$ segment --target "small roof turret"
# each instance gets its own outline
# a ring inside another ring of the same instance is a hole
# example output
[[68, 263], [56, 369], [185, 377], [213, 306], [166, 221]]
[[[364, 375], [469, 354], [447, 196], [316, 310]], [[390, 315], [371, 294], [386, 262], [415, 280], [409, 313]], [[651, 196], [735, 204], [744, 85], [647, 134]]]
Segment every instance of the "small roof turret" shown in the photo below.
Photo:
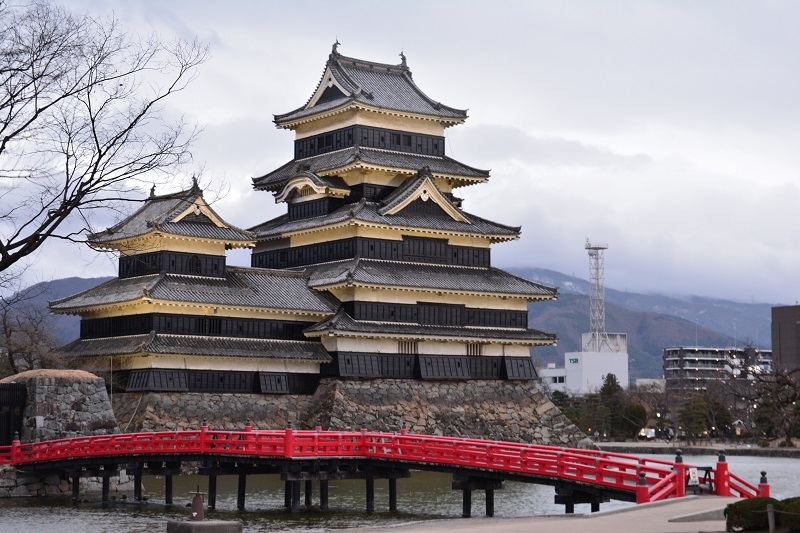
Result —
[[333, 46], [322, 77], [314, 93], [305, 105], [291, 112], [274, 116], [274, 122], [278, 127], [292, 129], [321, 115], [331, 115], [355, 108], [379, 111], [388, 111], [443, 123], [445, 127], [461, 123], [467, 118], [467, 111], [450, 107], [430, 98], [418, 88], [412, 79], [412, 73], [407, 65], [405, 55], [401, 52], [401, 63], [397, 65], [378, 63], [344, 56], [338, 53], [338, 40]]
[[203, 197], [203, 192], [199, 187], [195, 178], [190, 189], [166, 195], [156, 196], [153, 188], [141, 208], [114, 226], [89, 236], [89, 243], [96, 248], [115, 249], [131, 248], [131, 241], [143, 238], [148, 235], [155, 233], [224, 243], [227, 248], [239, 248], [250, 247], [254, 245], [255, 234], [226, 223], [208, 204]]

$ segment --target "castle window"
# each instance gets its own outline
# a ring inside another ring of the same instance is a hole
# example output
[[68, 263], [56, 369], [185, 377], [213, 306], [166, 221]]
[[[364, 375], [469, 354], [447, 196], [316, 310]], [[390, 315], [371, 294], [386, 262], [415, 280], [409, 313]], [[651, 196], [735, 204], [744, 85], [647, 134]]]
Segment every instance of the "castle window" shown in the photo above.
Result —
[[187, 273], [192, 274], [201, 274], [202, 270], [201, 269], [201, 263], [200, 259], [196, 256], [192, 256], [188, 259], [187, 268]]
[[472, 343], [466, 345], [467, 351], [467, 356], [483, 356], [483, 345], [481, 344]]
[[411, 355], [418, 354], [418, 343], [415, 341], [398, 341], [398, 353]]

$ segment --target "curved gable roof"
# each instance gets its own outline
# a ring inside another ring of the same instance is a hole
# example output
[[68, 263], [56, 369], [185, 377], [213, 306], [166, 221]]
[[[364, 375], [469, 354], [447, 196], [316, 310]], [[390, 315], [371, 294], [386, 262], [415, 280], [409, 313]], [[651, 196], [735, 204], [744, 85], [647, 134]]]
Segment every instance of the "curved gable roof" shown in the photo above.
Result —
[[254, 240], [256, 235], [226, 223], [205, 201], [196, 181], [191, 189], [160, 196], [151, 195], [138, 210], [117, 224], [103, 231], [89, 235], [90, 244], [102, 246], [114, 242], [144, 235], [153, 231], [160, 231], [168, 234], [224, 241], [233, 245], [246, 246]]
[[452, 108], [430, 98], [414, 83], [411, 72], [405, 61], [405, 56], [401, 54], [402, 62], [398, 65], [391, 65], [347, 57], [337, 53], [337, 43], [330, 54], [322, 77], [313, 95], [304, 106], [287, 113], [274, 116], [274, 121], [278, 127], [291, 128], [293, 122], [318, 113], [354, 104], [412, 114], [434, 117], [450, 123], [461, 123], [467, 118], [467, 110]]

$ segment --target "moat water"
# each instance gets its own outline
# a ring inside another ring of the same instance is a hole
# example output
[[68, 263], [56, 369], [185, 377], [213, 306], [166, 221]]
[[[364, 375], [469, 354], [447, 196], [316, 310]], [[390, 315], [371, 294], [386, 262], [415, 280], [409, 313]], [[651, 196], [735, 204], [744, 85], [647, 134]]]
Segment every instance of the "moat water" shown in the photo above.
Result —
[[[237, 477], [221, 475], [218, 479], [217, 511], [207, 513], [207, 518], [242, 521], [244, 532], [286, 531], [303, 532], [321, 532], [347, 528], [391, 526], [413, 521], [455, 518], [461, 517], [461, 492], [451, 490], [451, 475], [425, 472], [412, 472], [411, 478], [398, 480], [398, 512], [388, 512], [388, 481], [375, 481], [375, 513], [365, 513], [365, 485], [363, 480], [330, 481], [330, 511], [320, 512], [318, 506], [318, 484], [314, 483], [313, 506], [292, 515], [284, 511], [284, 486], [278, 476], [247, 476], [246, 511], [237, 511]], [[164, 478], [144, 477], [144, 492], [149, 501], [141, 504], [132, 502], [132, 494], [127, 494], [127, 501], [110, 504], [101, 504], [99, 493], [82, 494], [89, 502], [73, 503], [69, 497], [55, 497], [0, 500], [0, 532], [39, 533], [46, 531], [92, 533], [136, 533], [165, 532], [167, 520], [185, 520], [188, 516], [187, 504], [191, 501], [190, 491], [207, 490], [207, 478], [203, 476], [175, 476], [174, 481], [174, 505], [164, 506]], [[800, 459], [730, 456], [730, 471], [757, 485], [762, 470], [767, 471], [773, 497], [782, 498], [800, 495]], [[495, 492], [495, 518], [564, 514], [564, 507], [553, 503], [554, 489], [549, 486], [507, 482], [504, 488]], [[473, 516], [482, 516], [485, 509], [483, 491], [474, 491], [472, 506]], [[716, 463], [716, 456], [686, 456], [686, 462], [700, 466], [710, 466]], [[634, 505], [626, 502], [613, 501], [600, 505], [602, 510]], [[576, 513], [589, 513], [589, 505], [576, 505]], [[673, 456], [653, 456], [669, 459]]]

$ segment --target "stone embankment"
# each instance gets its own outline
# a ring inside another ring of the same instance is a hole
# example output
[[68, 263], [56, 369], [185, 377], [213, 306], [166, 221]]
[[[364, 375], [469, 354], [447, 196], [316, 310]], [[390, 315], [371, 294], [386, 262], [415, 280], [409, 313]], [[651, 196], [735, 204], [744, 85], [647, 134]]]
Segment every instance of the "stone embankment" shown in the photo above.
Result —
[[404, 426], [409, 432], [527, 442], [558, 446], [575, 446], [584, 436], [546, 397], [535, 383], [518, 381], [471, 380], [466, 382], [444, 381], [415, 381], [379, 379], [323, 379], [314, 396], [237, 394], [170, 393], [131, 393], [114, 395], [114, 408], [122, 432], [198, 429], [205, 419], [211, 429], [241, 429], [249, 419], [255, 429], [281, 429], [290, 423], [297, 428], [312, 428], [319, 423], [324, 429], [356, 430], [364, 426], [373, 431], [399, 431]]
[[761, 447], [750, 444], [744, 444], [734, 441], [715, 441], [704, 444], [691, 444], [674, 442], [670, 443], [662, 441], [658, 442], [598, 442], [594, 444], [603, 451], [641, 455], [673, 455], [680, 449], [683, 455], [706, 455], [711, 456], [716, 455], [723, 450], [726, 456], [779, 457], [800, 458], [800, 448], [780, 447]]
[[[27, 393], [26, 405], [23, 414], [24, 423], [21, 442], [31, 442], [120, 432], [103, 379], [87, 372], [74, 370], [32, 370], [2, 379], [2, 383], [13, 382], [26, 384]], [[56, 495], [71, 493], [71, 486], [68, 479], [55, 475], [49, 475], [42, 477], [25, 475], [10, 467], [0, 467], [0, 498], [12, 497]], [[122, 471], [119, 477], [110, 478], [111, 491], [132, 490], [133, 481]], [[97, 478], [81, 478], [81, 491], [100, 491], [102, 482]]]

